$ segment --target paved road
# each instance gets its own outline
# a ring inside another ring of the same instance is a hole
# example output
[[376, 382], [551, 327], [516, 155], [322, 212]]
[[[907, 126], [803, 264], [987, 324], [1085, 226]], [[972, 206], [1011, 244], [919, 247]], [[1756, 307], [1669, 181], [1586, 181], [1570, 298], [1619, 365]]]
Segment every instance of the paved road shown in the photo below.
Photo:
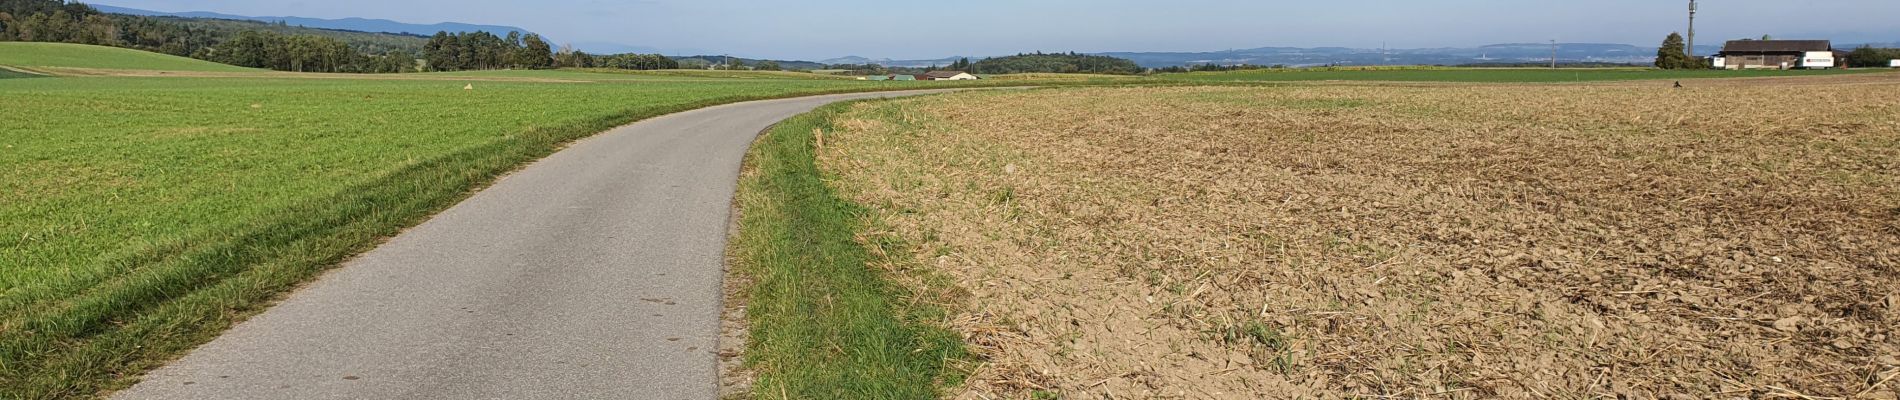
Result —
[[729, 207], [744, 154], [758, 132], [781, 120], [836, 101], [930, 93], [905, 92], [825, 96], [727, 105], [651, 119], [590, 138], [526, 168], [331, 273], [180, 360], [148, 374], [139, 385], [114, 395], [121, 399], [711, 399], [717, 397], [717, 343]]

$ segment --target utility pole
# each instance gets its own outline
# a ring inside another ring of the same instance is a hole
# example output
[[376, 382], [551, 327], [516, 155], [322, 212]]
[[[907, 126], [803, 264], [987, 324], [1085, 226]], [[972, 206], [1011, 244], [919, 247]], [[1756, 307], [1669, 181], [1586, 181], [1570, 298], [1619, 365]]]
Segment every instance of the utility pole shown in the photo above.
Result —
[[1697, 0], [1689, 0], [1689, 23], [1686, 54], [1691, 58], [1695, 58], [1695, 18], [1698, 11], [1698, 4]]
[[1553, 39], [1551, 42], [1551, 68], [1554, 69], [1558, 68], [1558, 45], [1557, 41]]

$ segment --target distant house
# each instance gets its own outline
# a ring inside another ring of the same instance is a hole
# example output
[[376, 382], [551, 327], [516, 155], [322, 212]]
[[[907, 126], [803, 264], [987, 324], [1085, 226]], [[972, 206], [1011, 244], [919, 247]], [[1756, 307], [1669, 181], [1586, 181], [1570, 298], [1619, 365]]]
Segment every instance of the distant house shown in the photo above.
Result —
[[919, 76], [919, 79], [928, 80], [978, 80], [982, 78], [966, 72], [956, 71], [931, 71]]
[[1817, 69], [1835, 68], [1836, 64], [1835, 54], [1830, 41], [1824, 40], [1736, 40], [1727, 42], [1722, 51], [1716, 55], [1714, 62], [1715, 67], [1734, 70], [1745, 69], [1792, 69], [1796, 68]]

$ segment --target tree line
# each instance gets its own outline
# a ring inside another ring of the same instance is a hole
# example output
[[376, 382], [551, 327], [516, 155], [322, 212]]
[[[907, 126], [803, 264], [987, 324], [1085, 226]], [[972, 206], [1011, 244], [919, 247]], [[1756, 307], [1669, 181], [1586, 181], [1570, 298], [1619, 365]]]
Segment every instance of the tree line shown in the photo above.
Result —
[[557, 58], [548, 42], [538, 35], [510, 32], [505, 37], [485, 32], [455, 33], [441, 32], [429, 38], [407, 35], [314, 29], [250, 21], [139, 16], [103, 13], [84, 4], [62, 0], [0, 0], [0, 41], [57, 42], [124, 47], [241, 66], [288, 71], [361, 73], [580, 67], [639, 69], [678, 68], [678, 63], [659, 55], [619, 55], [597, 56], [575, 51]]
[[637, 70], [679, 69], [682, 65], [676, 60], [659, 54], [633, 54], [593, 55], [564, 46], [554, 57], [556, 66], [566, 68], [603, 68]]
[[1114, 57], [1068, 53], [1043, 54], [1039, 52], [1031, 54], [1020, 54], [1013, 56], [990, 58], [970, 64], [967, 72], [990, 74], [1034, 73], [1083, 73], [1106, 74], [1137, 74], [1143, 72], [1143, 68], [1133, 61]]
[[386, 73], [411, 72], [415, 71], [415, 57], [406, 52], [398, 51], [377, 55], [371, 55], [356, 51], [343, 41], [315, 35], [282, 35], [265, 31], [244, 31], [232, 38], [195, 56], [205, 60], [239, 66], [301, 72]]
[[1900, 49], [1886, 48], [1878, 48], [1864, 45], [1848, 53], [1847, 66], [1857, 68], [1883, 68], [1890, 67], [1893, 60], [1900, 60]]
[[349, 43], [330, 37], [302, 34], [279, 34], [264, 30], [242, 28], [267, 24], [235, 21], [201, 24], [186, 22], [182, 18], [150, 17], [103, 13], [85, 4], [60, 0], [0, 0], [0, 41], [60, 42], [130, 48], [249, 67], [311, 72], [397, 72], [413, 70], [413, 58], [399, 51], [368, 53], [354, 47]]
[[551, 46], [537, 34], [522, 35], [518, 32], [510, 32], [506, 38], [491, 33], [478, 31], [463, 33], [438, 32], [423, 46], [423, 54], [428, 69], [436, 71], [450, 71], [504, 69], [541, 69], [553, 67], [555, 60]]

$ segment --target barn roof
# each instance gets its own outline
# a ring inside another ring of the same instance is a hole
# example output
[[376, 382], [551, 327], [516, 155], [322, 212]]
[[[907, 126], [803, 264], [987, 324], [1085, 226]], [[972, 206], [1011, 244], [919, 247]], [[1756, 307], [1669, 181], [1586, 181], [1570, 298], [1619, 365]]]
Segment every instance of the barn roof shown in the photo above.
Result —
[[1828, 51], [1832, 50], [1831, 42], [1827, 40], [1737, 40], [1727, 42], [1723, 49], [1723, 53], [1754, 53]]

